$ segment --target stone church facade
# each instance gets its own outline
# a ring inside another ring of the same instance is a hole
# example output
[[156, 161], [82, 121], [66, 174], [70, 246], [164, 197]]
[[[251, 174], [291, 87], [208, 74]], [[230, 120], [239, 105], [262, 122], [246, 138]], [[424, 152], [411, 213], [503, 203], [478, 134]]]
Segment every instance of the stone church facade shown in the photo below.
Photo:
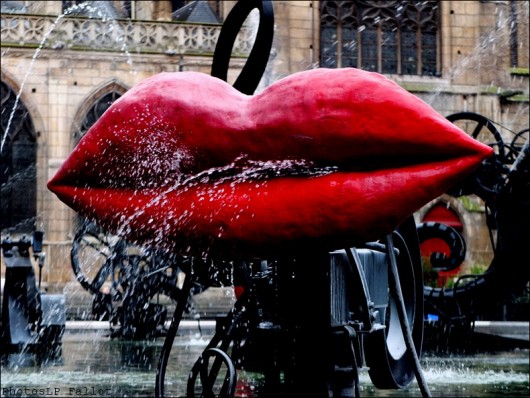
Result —
[[[50, 291], [60, 291], [67, 282], [74, 280], [70, 265], [70, 251], [76, 228], [76, 215], [47, 190], [46, 185], [84, 133], [112, 102], [141, 80], [161, 72], [196, 71], [210, 74], [213, 53], [222, 22], [234, 5], [234, 1], [157, 1], [4, 1], [2, 5], [1, 43], [2, 129], [2, 237], [40, 230], [44, 231], [47, 260], [43, 278]], [[513, 134], [528, 127], [529, 110], [528, 89], [529, 80], [528, 1], [398, 1], [273, 1], [275, 24], [273, 48], [258, 91], [285, 76], [316, 67], [357, 67], [382, 73], [430, 104], [444, 116], [463, 111], [478, 113], [498, 123], [504, 140], [511, 141]], [[440, 204], [452, 210], [459, 222], [469, 247], [467, 263], [489, 263], [491, 251], [482, 205], [475, 197], [465, 201], [443, 196], [416, 213], [418, 221]], [[252, 13], [234, 44], [227, 81], [233, 82], [246, 62], [259, 19]]]

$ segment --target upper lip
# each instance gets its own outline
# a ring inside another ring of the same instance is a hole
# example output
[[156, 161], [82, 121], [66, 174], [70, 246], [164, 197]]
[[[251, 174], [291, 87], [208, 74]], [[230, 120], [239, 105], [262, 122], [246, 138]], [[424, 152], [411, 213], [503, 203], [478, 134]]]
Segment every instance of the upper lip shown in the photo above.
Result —
[[[289, 76], [252, 97], [241, 94], [224, 82], [204, 74], [189, 72], [159, 74], [139, 84], [114, 103], [83, 138], [47, 186], [63, 201], [86, 216], [97, 219], [106, 227], [139, 241], [169, 246], [174, 250], [212, 250], [220, 253], [247, 252], [255, 255], [309, 244], [331, 249], [379, 237], [395, 228], [405, 217], [446, 190], [492, 153], [491, 148], [475, 141], [420, 100], [381, 75], [354, 69], [318, 69]], [[299, 162], [318, 168], [333, 167], [333, 173], [317, 176], [268, 176], [264, 179], [211, 178], [206, 171], [229, 165], [242, 156], [250, 162]], [[187, 178], [202, 173], [202, 178]]]

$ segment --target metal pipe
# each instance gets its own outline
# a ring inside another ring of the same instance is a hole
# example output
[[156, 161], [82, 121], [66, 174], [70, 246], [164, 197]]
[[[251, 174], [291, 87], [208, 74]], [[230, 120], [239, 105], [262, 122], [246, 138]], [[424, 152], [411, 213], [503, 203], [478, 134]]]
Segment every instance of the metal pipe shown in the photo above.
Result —
[[390, 260], [390, 270], [389, 287], [393, 290], [397, 300], [396, 305], [402, 331], [407, 349], [413, 360], [413, 368], [421, 392], [423, 397], [432, 397], [424, 375], [421, 366], [418, 355], [416, 351], [412, 335], [412, 331], [408, 321], [403, 295], [399, 278], [399, 275], [392, 237], [390, 234], [386, 236], [386, 243], [388, 251], [388, 255]]
[[186, 274], [181, 293], [182, 293], [181, 298], [178, 302], [169, 328], [165, 339], [159, 359], [156, 376], [155, 391], [155, 398], [164, 398], [164, 382], [167, 364], [173, 343], [176, 336], [181, 319], [187, 304], [192, 285], [192, 279], [191, 275]]

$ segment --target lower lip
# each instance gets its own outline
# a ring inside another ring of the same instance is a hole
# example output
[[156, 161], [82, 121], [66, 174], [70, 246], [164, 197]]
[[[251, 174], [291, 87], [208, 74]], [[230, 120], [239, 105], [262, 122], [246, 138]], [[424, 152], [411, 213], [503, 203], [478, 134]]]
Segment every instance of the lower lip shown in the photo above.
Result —
[[379, 238], [394, 229], [407, 217], [428, 201], [446, 191], [454, 181], [466, 175], [478, 161], [473, 156], [458, 159], [392, 169], [367, 172], [339, 172], [311, 178], [284, 177], [266, 180], [229, 181], [183, 187], [135, 191], [129, 189], [85, 188], [60, 185], [53, 186], [53, 190], [66, 204], [77, 209], [85, 216], [97, 219], [105, 227], [132, 240], [164, 247], [184, 254], [194, 252], [221, 255], [268, 255], [304, 247], [332, 250]]

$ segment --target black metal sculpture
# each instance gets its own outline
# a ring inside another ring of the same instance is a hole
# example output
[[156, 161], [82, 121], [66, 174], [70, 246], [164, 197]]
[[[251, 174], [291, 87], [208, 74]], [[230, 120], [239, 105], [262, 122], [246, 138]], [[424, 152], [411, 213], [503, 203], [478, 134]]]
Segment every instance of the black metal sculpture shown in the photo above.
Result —
[[226, 81], [231, 53], [233, 45], [240, 30], [249, 14], [255, 9], [259, 11], [260, 16], [260, 20], [256, 37], [253, 47], [245, 65], [233, 86], [242, 93], [250, 95], [254, 93], [266, 68], [273, 40], [274, 28], [274, 15], [271, 1], [251, 0], [246, 1], [238, 1], [228, 16], [225, 21], [217, 42], [212, 63], [211, 75]]
[[[293, 254], [293, 257], [234, 264], [237, 282], [243, 289], [243, 293], [191, 370], [187, 390], [188, 396], [232, 396], [236, 380], [235, 369], [242, 368], [263, 373], [266, 381], [260, 394], [264, 396], [333, 396], [348, 397], [359, 396], [358, 368], [368, 365], [372, 382], [379, 388], [394, 389], [407, 387], [414, 378], [414, 364], [402, 330], [403, 314], [407, 319], [412, 329], [414, 352], [420, 352], [423, 328], [422, 311], [422, 282], [418, 248], [414, 246], [415, 226], [411, 218], [401, 229], [381, 242], [368, 243], [363, 247], [347, 249], [330, 253], [307, 252]], [[403, 295], [396, 295], [395, 282], [401, 282]], [[224, 380], [219, 387], [214, 384], [222, 368], [226, 371], [219, 377]], [[392, 271], [392, 261], [399, 270], [398, 281]], [[404, 313], [399, 313], [399, 296], [403, 299]]]
[[[108, 320], [112, 329], [111, 337], [139, 340], [152, 338], [165, 335], [164, 323], [167, 315], [167, 309], [157, 301], [162, 294], [173, 302], [181, 301], [188, 303], [188, 297], [183, 295], [177, 284], [177, 279], [182, 270], [189, 269], [190, 260], [167, 252], [134, 245], [117, 236], [112, 235], [106, 232], [93, 222], [85, 220], [78, 229], [73, 242], [71, 253], [71, 264], [77, 279], [84, 288], [93, 295], [92, 317], [97, 320]], [[192, 293], [199, 293], [203, 288], [195, 282]]]
[[[38, 364], [61, 360], [62, 350], [62, 337], [65, 327], [66, 312], [64, 295], [54, 294], [47, 294], [41, 291], [41, 274], [45, 259], [42, 249], [42, 232], [36, 231], [31, 242], [25, 235], [16, 240], [12, 240], [9, 236], [2, 240], [1, 246], [6, 268], [5, 283], [2, 307], [2, 329], [1, 333], [2, 357], [2, 362], [9, 362], [11, 354], [21, 354], [33, 357]], [[30, 251], [33, 247], [33, 255], [38, 262], [39, 270], [39, 278], [37, 286]]]
[[[525, 291], [530, 280], [530, 252], [527, 248], [530, 237], [530, 167], [528, 128], [513, 134], [512, 142], [505, 142], [497, 128], [498, 124], [481, 115], [470, 112], [463, 112], [448, 116], [449, 120], [455, 123], [466, 122], [472, 126], [470, 133], [474, 138], [482, 137], [495, 151], [495, 155], [483, 163], [472, 175], [448, 193], [455, 196], [474, 194], [484, 201], [486, 213], [486, 220], [489, 230], [494, 257], [488, 269], [482, 274], [460, 276], [452, 288], [435, 288], [427, 286], [424, 288], [426, 312], [434, 315], [437, 321], [429, 323], [429, 346], [441, 352], [445, 352], [463, 349], [473, 330], [474, 321], [491, 307]], [[434, 253], [440, 269], [459, 266], [465, 255], [465, 241], [458, 232], [445, 225], [432, 223], [418, 225], [420, 241], [435, 237], [443, 240], [453, 249], [451, 255], [446, 257], [440, 253]]]
[[[418, 241], [414, 222], [411, 217], [399, 230], [378, 242], [371, 242], [362, 247], [327, 253], [310, 251], [293, 253], [292, 257], [257, 259], [253, 261], [235, 261], [223, 266], [233, 268], [234, 282], [243, 292], [226, 318], [219, 322], [218, 330], [191, 370], [187, 388], [187, 397], [233, 397], [236, 387], [237, 367], [261, 371], [265, 377], [264, 396], [289, 396], [356, 397], [360, 396], [358, 370], [364, 364], [369, 365], [371, 381], [379, 388], [395, 389], [407, 387], [416, 376], [424, 395], [430, 395], [419, 364], [423, 334], [423, 284]], [[224, 24], [213, 59], [212, 75], [226, 80], [232, 44], [244, 20], [253, 9], [260, 10], [260, 24], [255, 46], [234, 87], [247, 95], [254, 92], [265, 69], [272, 43], [273, 25], [272, 3], [268, 1], [238, 1]], [[171, 350], [186, 303], [179, 301], [160, 356], [156, 381], [156, 397], [163, 397], [166, 368]], [[195, 279], [192, 272], [187, 273], [183, 288], [185, 296]], [[207, 286], [209, 282], [202, 279], [200, 283]]]
[[[229, 262], [193, 257], [162, 255], [163, 261], [157, 261], [154, 251], [140, 255], [127, 253], [128, 243], [121, 241], [114, 244], [95, 275], [90, 278], [76, 262], [82, 244], [90, 248], [90, 231], [77, 236], [72, 250], [74, 270], [81, 284], [94, 294], [101, 316], [120, 318], [122, 336], [136, 338], [150, 337], [162, 325], [165, 314], [150, 302], [154, 294], [165, 293], [177, 302], [158, 363], [155, 392], [157, 397], [163, 397], [167, 365], [178, 327], [195, 287], [204, 289], [219, 283], [220, 277], [210, 275], [212, 269], [227, 270], [234, 277], [225, 281], [244, 291], [225, 320], [220, 320], [217, 332], [191, 370], [187, 388], [188, 396], [234, 396], [238, 368], [255, 369], [265, 374], [264, 395], [343, 397], [360, 396], [358, 369], [366, 363], [373, 383], [380, 388], [405, 388], [416, 377], [424, 396], [430, 395], [419, 364], [423, 335], [423, 283], [417, 229], [411, 217], [394, 232], [380, 239], [329, 253], [312, 248], [275, 252], [278, 257], [248, 258], [238, 252]], [[244, 20], [254, 8], [261, 12], [257, 39], [248, 61], [234, 85], [239, 91], [251, 95], [257, 87], [266, 66], [272, 41], [273, 21], [271, 1], [238, 1], [223, 27], [213, 60], [212, 75], [226, 81], [231, 47]], [[128, 207], [137, 222], [130, 229], [140, 229], [153, 220], [137, 217], [146, 204], [137, 197], [139, 207]], [[439, 257], [437, 266], [447, 269], [454, 266], [455, 260]], [[116, 316], [107, 303], [122, 300], [122, 310]], [[176, 288], [175, 276], [180, 268], [186, 276], [180, 289]], [[97, 209], [109, 213], [105, 200], [99, 200]], [[198, 195], [186, 196], [186, 202], [195, 205]], [[461, 255], [464, 249], [464, 241], [452, 251]], [[477, 173], [473, 181], [481, 187], [485, 183]], [[157, 214], [165, 221], [165, 203]], [[141, 308], [154, 308], [146, 315], [136, 311]], [[67, 186], [65, 197], [71, 198], [72, 186]], [[495, 161], [488, 161], [482, 167], [496, 167]], [[105, 282], [110, 282], [109, 292], [102, 291]], [[459, 236], [448, 229], [449, 240]], [[96, 199], [97, 195], [92, 192], [84, 198]], [[260, 232], [266, 225], [262, 224], [252, 232]], [[89, 214], [97, 216], [97, 210], [91, 208]], [[188, 224], [177, 224], [178, 232]], [[476, 143], [463, 133], [461, 138]], [[78, 150], [71, 159], [82, 156]], [[210, 223], [209, 218], [201, 218], [201, 222]], [[59, 173], [58, 182], [66, 176]], [[505, 146], [498, 145], [499, 154]]]

